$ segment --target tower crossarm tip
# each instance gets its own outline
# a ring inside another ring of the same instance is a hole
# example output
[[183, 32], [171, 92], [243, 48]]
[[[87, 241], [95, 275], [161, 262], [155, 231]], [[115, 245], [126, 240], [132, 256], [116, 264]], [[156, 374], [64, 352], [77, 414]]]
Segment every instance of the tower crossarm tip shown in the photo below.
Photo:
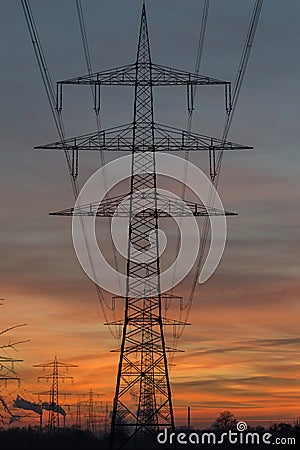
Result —
[[57, 84], [60, 85], [66, 84], [87, 85], [93, 85], [97, 84], [108, 85], [134, 85], [135, 76], [136, 70], [136, 63], [130, 64], [113, 68], [76, 77], [59, 81]]
[[133, 124], [127, 124], [110, 128], [96, 132], [69, 138], [62, 141], [58, 141], [43, 145], [35, 146], [35, 149], [66, 150], [81, 150], [89, 151], [94, 150], [99, 151], [103, 150], [122, 151], [132, 151], [132, 134]]
[[227, 81], [211, 77], [202, 75], [195, 73], [173, 68], [153, 63], [152, 64], [151, 68], [152, 70], [152, 81], [154, 86], [181, 85], [230, 85], [231, 83]]
[[253, 147], [214, 137], [209, 136], [162, 124], [155, 123], [154, 127], [155, 131], [155, 142], [157, 151], [197, 151], [222, 150], [220, 151], [229, 150], [248, 150], [253, 149]]

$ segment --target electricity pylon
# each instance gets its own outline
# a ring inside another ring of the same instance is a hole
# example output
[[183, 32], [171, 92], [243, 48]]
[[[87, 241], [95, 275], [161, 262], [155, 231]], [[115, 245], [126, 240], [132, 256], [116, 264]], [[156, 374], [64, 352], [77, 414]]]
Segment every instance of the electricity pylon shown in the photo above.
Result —
[[38, 383], [41, 379], [45, 379], [48, 383], [51, 379], [50, 395], [49, 404], [47, 409], [49, 409], [48, 430], [50, 432], [55, 432], [59, 430], [60, 426], [59, 416], [63, 410], [60, 405], [60, 401], [59, 380], [63, 381], [67, 379], [74, 380], [72, 376], [65, 375], [61, 373], [62, 368], [68, 371], [69, 368], [79, 367], [77, 365], [64, 363], [58, 361], [55, 355], [53, 362], [34, 365], [34, 367], [44, 368], [42, 369], [44, 370], [48, 368], [53, 370], [51, 373], [38, 377]]
[[[169, 427], [174, 430], [174, 417], [168, 368], [167, 353], [176, 350], [166, 345], [163, 326], [181, 324], [183, 322], [165, 318], [162, 313], [162, 305], [163, 297], [160, 284], [160, 265], [158, 232], [160, 217], [180, 216], [184, 214], [180, 203], [172, 197], [163, 198], [167, 207], [162, 211], [158, 210], [158, 200], [155, 151], [209, 151], [210, 173], [215, 173], [215, 155], [217, 151], [253, 148], [231, 142], [190, 132], [159, 124], [154, 121], [153, 94], [153, 86], [186, 85], [189, 113], [193, 110], [193, 94], [195, 85], [225, 85], [226, 110], [230, 110], [230, 82], [170, 68], [152, 62], [151, 57], [145, 4], [143, 4], [139, 35], [137, 55], [135, 63], [105, 71], [65, 80], [57, 83], [57, 112], [62, 112], [63, 84], [92, 85], [94, 90], [94, 108], [97, 114], [100, 109], [100, 87], [105, 85], [134, 86], [134, 103], [133, 120], [131, 124], [112, 128], [36, 147], [42, 149], [53, 149], [72, 152], [72, 175], [76, 177], [78, 173], [78, 152], [92, 150], [130, 151], [132, 155], [132, 166], [130, 182], [130, 207], [127, 213], [129, 221], [129, 235], [126, 272], [127, 278], [126, 293], [123, 299], [125, 307], [124, 320], [113, 323], [122, 326], [122, 338], [113, 408], [111, 430], [113, 447], [119, 430], [126, 428], [128, 441], [134, 437], [143, 436], [147, 433], [156, 435], [160, 427]], [[52, 213], [52, 215], [113, 217], [125, 212], [116, 211], [117, 206], [127, 195], [105, 199], [100, 205], [96, 202]], [[189, 208], [189, 215], [200, 216], [232, 214], [191, 202], [185, 202]], [[139, 259], [137, 255], [148, 252], [149, 257], [146, 262]], [[149, 250], [149, 238], [151, 234], [151, 245]]]
[[82, 406], [86, 412], [86, 429], [92, 432], [95, 432], [97, 423], [96, 418], [96, 409], [99, 402], [94, 397], [100, 397], [104, 394], [98, 394], [94, 392], [92, 388], [88, 392], [84, 393], [79, 393], [77, 397], [82, 396], [89, 398], [85, 401], [78, 401], [76, 405], [76, 424], [77, 428], [81, 428], [82, 424], [81, 415], [82, 417]]
[[100, 394], [95, 394], [92, 389], [90, 389], [88, 397], [88, 404], [87, 423], [87, 429], [93, 432], [95, 432], [97, 423], [96, 422], [96, 412], [95, 410], [97, 405], [97, 401], [95, 401], [94, 397], [98, 397], [102, 395]]

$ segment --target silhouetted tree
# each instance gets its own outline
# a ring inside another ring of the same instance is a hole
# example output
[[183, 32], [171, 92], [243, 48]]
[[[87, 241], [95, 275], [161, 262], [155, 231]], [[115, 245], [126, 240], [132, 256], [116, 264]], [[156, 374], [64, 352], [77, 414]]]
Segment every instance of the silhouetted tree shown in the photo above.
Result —
[[216, 420], [213, 424], [212, 427], [218, 429], [227, 431], [235, 426], [237, 422], [235, 417], [233, 413], [230, 411], [224, 410], [226, 411], [221, 412]]
[[287, 432], [291, 431], [292, 427], [292, 425], [288, 423], [279, 423], [278, 426], [278, 431], [283, 432]]
[[[5, 352], [10, 349], [17, 351], [17, 346], [22, 343], [27, 342], [27, 340], [17, 341], [8, 340], [6, 335], [11, 331], [17, 328], [25, 326], [27, 324], [21, 324], [13, 326], [0, 330], [0, 359], [1, 365], [0, 384], [2, 379], [6, 383], [10, 379], [17, 379], [17, 375], [13, 368], [13, 358], [9, 358], [5, 353], [3, 355], [2, 351]], [[9, 420], [10, 424], [13, 419], [18, 420], [17, 416], [15, 416], [11, 413], [10, 409], [1, 393], [1, 383], [0, 385], [0, 422], [4, 423], [4, 422]], [[5, 337], [5, 341], [3, 343], [3, 336]], [[8, 366], [11, 365], [11, 367]]]

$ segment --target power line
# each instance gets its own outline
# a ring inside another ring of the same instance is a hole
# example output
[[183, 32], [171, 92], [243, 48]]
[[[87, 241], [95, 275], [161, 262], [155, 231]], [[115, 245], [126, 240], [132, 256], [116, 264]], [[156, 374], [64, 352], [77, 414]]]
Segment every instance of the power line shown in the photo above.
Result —
[[[84, 17], [81, 0], [76, 0], [76, 6], [79, 23], [86, 64], [89, 76], [92, 76], [93, 68], [91, 60], [87, 35]], [[100, 103], [100, 87], [95, 84], [90, 84], [91, 91], [92, 97], [94, 104], [94, 109], [97, 128], [98, 133], [100, 136], [101, 128]], [[105, 169], [105, 155], [104, 151], [100, 148], [100, 155], [101, 165], [103, 168], [102, 174], [105, 192], [107, 187], [107, 183]], [[116, 269], [116, 270], [119, 275], [119, 266], [118, 262], [116, 249], [112, 240], [110, 240]], [[113, 219], [109, 218], [109, 226], [111, 230], [112, 220]], [[120, 290], [121, 290], [120, 278], [118, 274], [118, 282]], [[115, 311], [113, 309], [114, 321], [116, 319], [115, 315]]]
[[[263, 4], [263, 0], [256, 0], [251, 17], [241, 57], [234, 84], [232, 97], [230, 91], [225, 91], [226, 96], [230, 96], [226, 100], [226, 116], [222, 138], [222, 142], [225, 142], [229, 133], [233, 118], [237, 105], [251, 52]], [[200, 239], [200, 244], [199, 255], [196, 263], [195, 272], [195, 276], [192, 283], [192, 287], [187, 301], [184, 307], [185, 315], [181, 315], [180, 319], [183, 323], [177, 334], [176, 338], [173, 342], [174, 348], [177, 348], [178, 342], [185, 328], [184, 323], [187, 323], [195, 293], [205, 254], [206, 246], [210, 228], [210, 222], [208, 217], [205, 217]], [[224, 150], [221, 149], [215, 159], [210, 161], [210, 170], [211, 180], [216, 190], [220, 176]], [[205, 9], [210, 5], [204, 4], [203, 18], [201, 26], [201, 30], [204, 24], [206, 29], [208, 13]], [[208, 207], [213, 207], [214, 203], [214, 194], [215, 190], [211, 189], [209, 195]], [[192, 112], [188, 119], [188, 128], [192, 121]], [[201, 43], [204, 38], [204, 33], [200, 31]], [[186, 152], [185, 156], [187, 160], [190, 152]], [[203, 48], [202, 42], [199, 48]], [[197, 55], [200, 53], [198, 49]], [[201, 50], [200, 55], [203, 55]]]
[[[200, 29], [197, 52], [196, 56], [195, 69], [195, 73], [199, 75], [201, 66], [207, 27], [209, 11], [210, 4], [210, 0], [204, 0]], [[189, 136], [192, 130], [192, 126], [194, 107], [194, 103], [196, 96], [198, 84], [192, 86], [191, 93], [191, 108], [188, 104], [188, 115], [187, 132]], [[182, 181], [182, 185], [181, 198], [185, 200], [186, 190], [187, 164], [189, 160], [189, 151], [188, 146], [184, 156], [186, 161], [184, 172], [184, 176]], [[174, 348], [177, 348], [178, 340], [184, 329], [186, 327], [183, 325], [181, 333], [178, 337], [174, 336], [173, 343]], [[177, 239], [175, 258], [178, 253], [180, 248], [180, 234]], [[173, 286], [175, 283], [177, 267], [177, 260], [174, 269], [173, 282]], [[171, 360], [172, 360], [175, 354], [171, 355]], [[174, 289], [173, 287], [170, 294], [172, 294]], [[182, 316], [180, 314], [180, 320], [182, 320]], [[182, 314], [182, 309], [179, 313]]]
[[[57, 100], [59, 103], [59, 90], [55, 96], [55, 93], [52, 81], [37, 29], [32, 11], [28, 0], [21, 0], [22, 5], [27, 25], [38, 64], [49, 104], [55, 123], [59, 137], [63, 143], [66, 139], [62, 115], [60, 108], [57, 108]], [[78, 152], [75, 148], [70, 152], [64, 147], [64, 152], [66, 159], [72, 187], [74, 198], [76, 200], [79, 193], [78, 180]], [[104, 319], [107, 323], [109, 322], [105, 308], [111, 309], [106, 302], [100, 287], [99, 287], [97, 283], [94, 283]], [[84, 224], [81, 219], [81, 225], [91, 268], [96, 278], [96, 273], [94, 268], [90, 250], [87, 242]], [[118, 339], [118, 336], [109, 324], [108, 326], [109, 330], [114, 337]]]
[[[263, 0], [256, 0], [255, 3], [245, 41], [238, 69], [234, 84], [231, 106], [227, 111], [222, 140], [224, 142], [226, 141], [237, 105], [238, 100], [252, 48], [263, 4]], [[203, 228], [201, 235], [199, 256], [196, 267], [196, 274], [194, 279], [186, 308], [187, 312], [185, 318], [187, 320], [195, 292], [205, 253], [205, 249], [209, 231], [210, 228], [209, 219], [205, 218]], [[217, 188], [220, 175], [224, 151], [221, 149], [216, 159], [215, 169], [210, 171], [213, 173], [212, 181], [215, 188]], [[211, 190], [210, 195], [209, 206], [213, 206], [214, 202], [214, 197], [213, 190]]]

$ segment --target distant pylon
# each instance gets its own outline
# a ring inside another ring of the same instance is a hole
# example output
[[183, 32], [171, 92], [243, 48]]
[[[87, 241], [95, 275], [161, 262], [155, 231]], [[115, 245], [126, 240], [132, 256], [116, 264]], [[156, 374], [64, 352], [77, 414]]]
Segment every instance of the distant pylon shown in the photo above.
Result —
[[[66, 371], [70, 368], [78, 367], [77, 365], [64, 363], [58, 361], [56, 355], [52, 362], [35, 365], [33, 366], [43, 368], [44, 371], [47, 368], [51, 368], [52, 372], [46, 375], [38, 377], [38, 381], [44, 378], [47, 382], [51, 379], [50, 395], [49, 401], [49, 405], [47, 409], [49, 409], [48, 430], [50, 432], [55, 432], [59, 430], [60, 426], [60, 420], [59, 420], [61, 412], [63, 411], [60, 405], [60, 400], [59, 381], [69, 379], [72, 381], [75, 379], [71, 376], [65, 375], [61, 373], [61, 369], [66, 369]], [[64, 422], [65, 425], [65, 419]]]
[[89, 393], [88, 408], [87, 425], [87, 429], [93, 432], [95, 432], [95, 420], [94, 401], [93, 391], [91, 388]]
[[81, 402], [79, 401], [77, 401], [76, 406], [76, 418], [75, 427], [80, 429], [81, 427]]
[[76, 427], [82, 428], [82, 413], [86, 414], [85, 415], [86, 421], [86, 429], [92, 432], [95, 432], [97, 423], [96, 416], [96, 409], [99, 402], [94, 397], [100, 397], [104, 394], [99, 394], [94, 392], [92, 388], [88, 391], [89, 392], [76, 394], [79, 396], [87, 397], [87, 400], [78, 401], [76, 405]]

